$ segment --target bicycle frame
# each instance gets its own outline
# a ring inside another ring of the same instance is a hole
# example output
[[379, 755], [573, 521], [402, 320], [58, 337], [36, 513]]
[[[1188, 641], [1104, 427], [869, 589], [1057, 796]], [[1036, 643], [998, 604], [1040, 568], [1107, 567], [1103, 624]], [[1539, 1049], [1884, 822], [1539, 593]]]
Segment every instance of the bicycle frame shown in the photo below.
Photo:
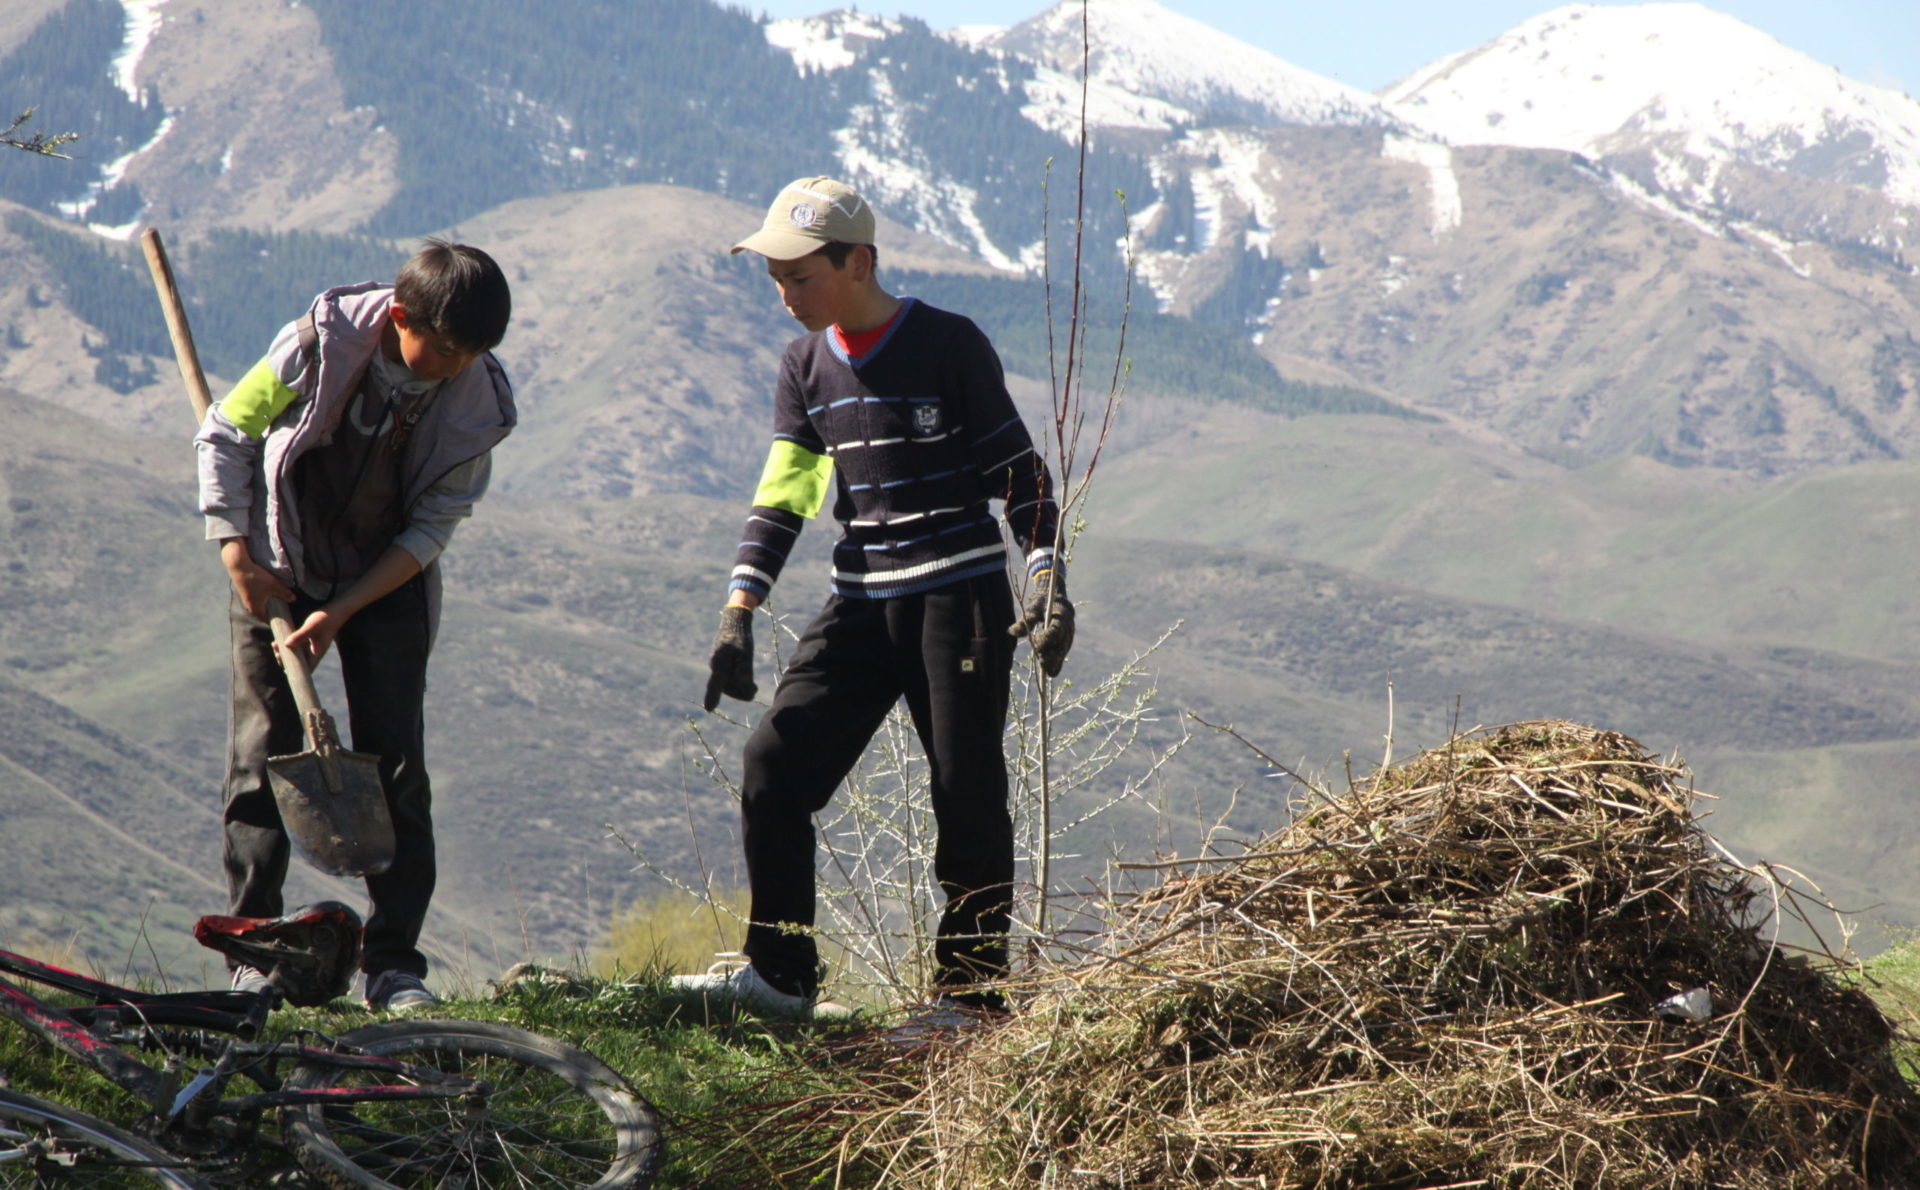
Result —
[[[238, 1130], [251, 1134], [259, 1113], [274, 1108], [310, 1103], [353, 1103], [379, 1100], [449, 1099], [486, 1092], [486, 1084], [392, 1059], [342, 1049], [321, 1034], [326, 1046], [255, 1040], [273, 1005], [272, 992], [203, 991], [204, 992], [146, 993], [95, 979], [0, 949], [0, 972], [59, 989], [94, 1001], [63, 1008], [39, 999], [9, 979], [0, 978], [0, 1013], [95, 1071], [147, 1105], [169, 1127], [182, 1120], [188, 1128], [206, 1128], [222, 1118], [238, 1122]], [[396, 1081], [384, 1084], [339, 1089], [284, 1089], [268, 1063], [310, 1063], [335, 1068], [383, 1071]], [[190, 1058], [213, 1061], [182, 1084], [184, 1067], [177, 1053], [158, 1068], [128, 1052], [126, 1046], [145, 1044], [161, 1051], [183, 1051]], [[265, 1089], [242, 1097], [219, 1098], [230, 1076], [242, 1070]], [[193, 1030], [187, 1037], [161, 1035], [160, 1028]]]
[[[0, 1013], [72, 1056], [147, 1103], [160, 1108], [166, 1080], [162, 1073], [90, 1031], [73, 1009], [61, 1009], [41, 1001], [11, 981], [0, 978]], [[97, 1008], [136, 1007], [145, 995], [6, 951], [0, 951], [0, 970], [95, 1000]], [[179, 1023], [237, 1033], [245, 1026], [246, 1014], [214, 1013], [218, 1020], [197, 1012], [195, 1021]]]
[[[204, 918], [195, 935], [238, 962], [267, 961], [269, 983], [258, 990], [152, 993], [128, 989], [0, 949], [0, 1014], [136, 1098], [143, 1109], [129, 1126], [13, 1090], [0, 1099], [0, 1121], [22, 1144], [11, 1148], [0, 1138], [0, 1164], [142, 1168], [156, 1182], [184, 1190], [274, 1184], [297, 1166], [327, 1184], [397, 1187], [546, 1185], [591, 1190], [650, 1186], [661, 1156], [657, 1116], [616, 1071], [577, 1046], [502, 1024], [457, 1019], [363, 1024], [335, 1039], [309, 1027], [264, 1032], [269, 1013], [291, 992], [302, 1006], [322, 1004], [341, 994], [341, 971], [357, 951], [339, 931], [359, 924], [344, 907], [323, 907], [276, 919]], [[50, 1002], [24, 984], [62, 990]]]

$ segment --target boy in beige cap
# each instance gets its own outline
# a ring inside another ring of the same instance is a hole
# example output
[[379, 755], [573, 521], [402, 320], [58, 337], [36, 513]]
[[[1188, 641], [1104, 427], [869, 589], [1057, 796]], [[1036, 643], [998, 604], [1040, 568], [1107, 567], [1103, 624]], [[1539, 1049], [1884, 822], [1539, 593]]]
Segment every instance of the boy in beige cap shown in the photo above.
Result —
[[[704, 706], [755, 696], [751, 615], [775, 583], [802, 526], [832, 500], [842, 533], [833, 550], [832, 594], [799, 643], [745, 749], [741, 815], [752, 906], [742, 963], [674, 982], [769, 1014], [810, 1015], [821, 974], [811, 927], [815, 913], [813, 814], [824, 808], [895, 702], [903, 697], [928, 757], [931, 802], [939, 833], [933, 868], [947, 900], [937, 935], [935, 994], [942, 1006], [1001, 1011], [1005, 1004], [989, 983], [1004, 975], [1015, 860], [1002, 747], [1014, 637], [1027, 635], [1048, 674], [1057, 674], [1072, 642], [1074, 621], [1054, 547], [1058, 516], [1050, 476], [1006, 390], [1000, 361], [984, 334], [969, 319], [888, 292], [878, 283], [874, 212], [855, 190], [830, 178], [798, 179], [779, 193], [760, 228], [732, 249], [759, 253], [787, 311], [808, 330], [785, 351], [776, 387], [773, 441], [738, 552], [712, 655]], [[1024, 556], [1031, 596], [1024, 610], [1015, 609], [996, 501]]]

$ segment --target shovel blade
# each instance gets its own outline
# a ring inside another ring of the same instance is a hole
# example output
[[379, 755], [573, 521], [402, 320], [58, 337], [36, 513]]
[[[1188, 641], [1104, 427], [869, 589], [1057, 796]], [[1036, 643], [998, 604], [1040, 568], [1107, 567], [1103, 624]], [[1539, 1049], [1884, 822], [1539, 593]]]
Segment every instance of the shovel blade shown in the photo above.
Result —
[[327, 755], [311, 751], [268, 758], [268, 773], [284, 827], [295, 849], [312, 866], [329, 875], [354, 877], [383, 873], [393, 861], [395, 846], [392, 823], [379, 777], [377, 758], [373, 755], [340, 751]]

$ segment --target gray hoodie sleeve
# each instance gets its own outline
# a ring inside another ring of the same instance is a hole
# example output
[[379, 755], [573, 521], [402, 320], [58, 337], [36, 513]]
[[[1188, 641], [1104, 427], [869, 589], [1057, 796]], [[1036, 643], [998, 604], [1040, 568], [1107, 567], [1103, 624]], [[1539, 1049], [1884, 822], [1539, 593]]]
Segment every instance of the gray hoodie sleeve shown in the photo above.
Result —
[[247, 536], [253, 513], [255, 476], [262, 444], [232, 425], [217, 404], [211, 407], [195, 439], [200, 512], [205, 516], [205, 539], [212, 540]]
[[423, 492], [413, 505], [406, 525], [395, 539], [395, 543], [407, 551], [423, 569], [435, 560], [446, 548], [459, 522], [470, 515], [474, 506], [484, 495], [490, 482], [491, 460], [490, 452], [483, 453], [454, 467], [443, 477]]
[[[298, 391], [306, 382], [307, 360], [299, 348], [297, 323], [288, 323], [279, 330], [267, 353], [226, 396], [211, 407], [195, 438], [200, 510], [206, 518], [206, 538], [212, 540], [248, 535], [259, 494], [255, 490], [269, 414], [275, 417], [298, 397]], [[236, 398], [242, 407], [257, 411], [262, 420], [253, 436], [230, 420], [228, 412]]]

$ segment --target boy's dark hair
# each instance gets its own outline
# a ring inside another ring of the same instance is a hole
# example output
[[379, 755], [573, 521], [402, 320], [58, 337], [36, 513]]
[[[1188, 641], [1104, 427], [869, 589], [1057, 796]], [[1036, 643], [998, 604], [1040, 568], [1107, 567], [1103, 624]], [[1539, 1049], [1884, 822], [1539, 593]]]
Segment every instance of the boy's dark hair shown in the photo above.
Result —
[[395, 281], [394, 301], [405, 308], [416, 325], [449, 338], [458, 347], [476, 352], [493, 349], [504, 337], [511, 315], [511, 297], [506, 277], [492, 258], [478, 248], [435, 237], [426, 239], [423, 248], [402, 266]]
[[[843, 268], [849, 255], [857, 245], [835, 241], [826, 243], [812, 254], [825, 257], [836, 270]], [[858, 245], [867, 247], [871, 255], [871, 267], [877, 274], [878, 262], [877, 245]]]

